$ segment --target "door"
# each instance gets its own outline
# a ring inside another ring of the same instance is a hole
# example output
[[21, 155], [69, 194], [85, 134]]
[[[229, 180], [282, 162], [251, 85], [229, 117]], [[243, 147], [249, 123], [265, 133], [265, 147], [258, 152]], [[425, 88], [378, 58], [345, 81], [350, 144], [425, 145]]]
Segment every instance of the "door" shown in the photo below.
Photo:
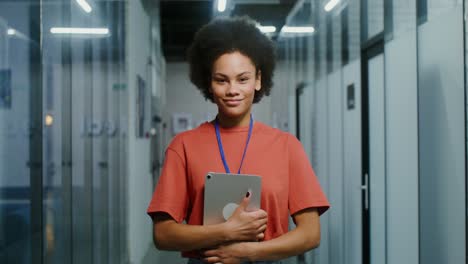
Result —
[[363, 50], [363, 63], [362, 67], [363, 81], [363, 153], [363, 176], [362, 180], [363, 200], [363, 262], [366, 264], [386, 264], [386, 151], [385, 128], [385, 93], [384, 62], [383, 41], [378, 41], [377, 43]]

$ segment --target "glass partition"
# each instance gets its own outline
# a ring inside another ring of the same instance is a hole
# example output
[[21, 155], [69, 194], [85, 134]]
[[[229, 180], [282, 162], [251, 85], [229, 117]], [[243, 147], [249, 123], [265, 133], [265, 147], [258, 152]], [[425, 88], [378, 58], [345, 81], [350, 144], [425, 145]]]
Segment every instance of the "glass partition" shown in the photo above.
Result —
[[76, 1], [32, 1], [0, 1], [0, 263], [123, 263], [127, 257], [126, 244], [125, 200], [126, 155], [127, 97], [125, 67], [125, 1], [91, 1], [89, 11]]
[[24, 2], [0, 2], [0, 217], [0, 263], [30, 263], [31, 259], [41, 257], [42, 229], [41, 215], [42, 147], [41, 98], [42, 94], [40, 54], [40, 37], [38, 32], [40, 25], [39, 6]]

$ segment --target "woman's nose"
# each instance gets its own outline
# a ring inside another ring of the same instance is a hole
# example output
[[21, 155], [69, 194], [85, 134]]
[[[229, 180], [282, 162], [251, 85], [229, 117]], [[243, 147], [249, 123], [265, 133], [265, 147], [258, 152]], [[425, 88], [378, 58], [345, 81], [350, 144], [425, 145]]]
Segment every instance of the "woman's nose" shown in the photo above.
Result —
[[226, 92], [229, 95], [235, 95], [239, 94], [239, 85], [234, 82], [230, 82], [228, 86], [228, 88]]

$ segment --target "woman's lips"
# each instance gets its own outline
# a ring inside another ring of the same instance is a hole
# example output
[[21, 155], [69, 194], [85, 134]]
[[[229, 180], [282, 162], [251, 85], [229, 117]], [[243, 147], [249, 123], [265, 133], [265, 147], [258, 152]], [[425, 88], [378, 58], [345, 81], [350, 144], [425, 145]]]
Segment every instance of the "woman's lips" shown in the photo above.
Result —
[[232, 107], [240, 105], [242, 100], [240, 99], [225, 99], [224, 101], [227, 106], [231, 106]]

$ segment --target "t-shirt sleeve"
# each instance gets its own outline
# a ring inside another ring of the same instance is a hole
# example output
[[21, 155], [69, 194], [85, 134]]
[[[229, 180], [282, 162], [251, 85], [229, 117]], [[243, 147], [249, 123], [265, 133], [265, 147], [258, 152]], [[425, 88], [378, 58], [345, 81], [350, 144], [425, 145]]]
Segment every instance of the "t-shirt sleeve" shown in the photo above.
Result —
[[161, 174], [155, 189], [154, 193], [147, 210], [148, 215], [151, 215], [157, 212], [163, 212], [167, 213], [179, 223], [180, 223], [185, 219], [189, 201], [188, 192], [188, 187], [186, 171], [186, 164], [183, 153], [181, 154], [178, 146], [178, 142], [173, 142], [166, 150], [165, 158]]
[[322, 189], [313, 169], [303, 148], [302, 145], [297, 138], [291, 135], [288, 135], [289, 177], [289, 205], [288, 203], [290, 214], [292, 215], [304, 209], [311, 208], [317, 208], [320, 215], [327, 211], [330, 206], [328, 201]]

